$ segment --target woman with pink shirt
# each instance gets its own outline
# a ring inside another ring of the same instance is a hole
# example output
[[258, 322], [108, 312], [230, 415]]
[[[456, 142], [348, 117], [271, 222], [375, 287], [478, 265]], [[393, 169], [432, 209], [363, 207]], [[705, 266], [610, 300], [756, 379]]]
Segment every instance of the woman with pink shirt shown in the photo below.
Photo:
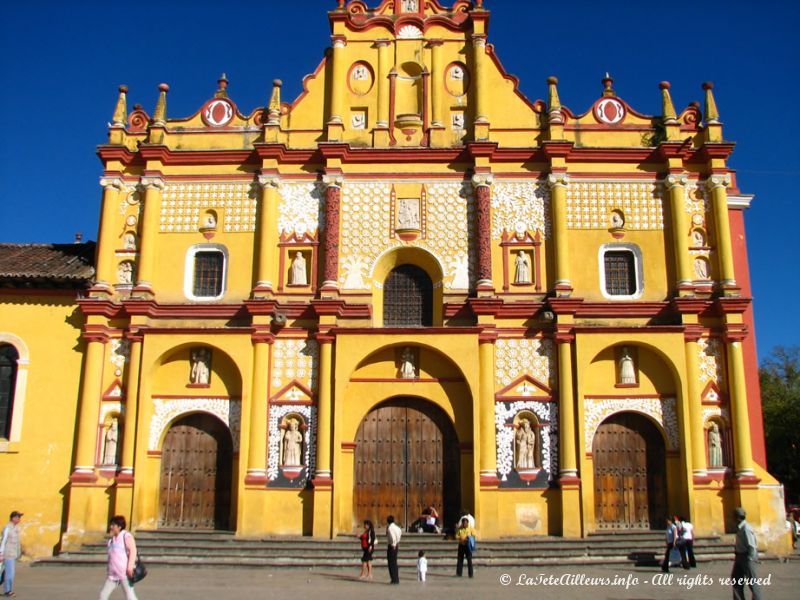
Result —
[[108, 572], [106, 581], [100, 592], [100, 600], [108, 600], [111, 594], [117, 587], [121, 586], [125, 594], [126, 600], [137, 600], [132, 584], [129, 579], [133, 575], [137, 554], [135, 541], [133, 537], [126, 529], [126, 517], [117, 515], [112, 518], [109, 525], [110, 538], [108, 542]]

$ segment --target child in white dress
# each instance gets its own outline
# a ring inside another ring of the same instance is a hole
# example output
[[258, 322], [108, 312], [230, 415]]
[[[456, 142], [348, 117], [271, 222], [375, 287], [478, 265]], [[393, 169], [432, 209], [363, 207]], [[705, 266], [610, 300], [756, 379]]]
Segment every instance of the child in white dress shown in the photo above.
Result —
[[426, 582], [427, 565], [427, 561], [424, 550], [420, 550], [418, 554], [417, 569], [418, 581], [422, 582]]

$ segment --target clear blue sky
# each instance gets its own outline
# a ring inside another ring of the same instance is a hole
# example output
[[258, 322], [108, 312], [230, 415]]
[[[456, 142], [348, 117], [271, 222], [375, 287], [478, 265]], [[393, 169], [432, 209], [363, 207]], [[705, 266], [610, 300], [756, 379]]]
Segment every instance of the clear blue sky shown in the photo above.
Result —
[[[77, 230], [95, 240], [99, 213], [101, 166], [94, 147], [104, 141], [120, 83], [129, 85], [129, 107], [139, 102], [152, 114], [159, 82], [169, 82], [168, 115], [179, 118], [193, 114], [214, 91], [219, 74], [227, 72], [230, 95], [244, 113], [267, 102], [274, 77], [284, 80], [284, 100], [292, 100], [300, 91], [302, 77], [314, 70], [330, 40], [326, 11], [335, 8], [336, 0], [278, 0], [210, 2], [206, 0], [116, 1], [6, 0], [0, 20], [1, 91], [0, 98], [0, 242], [70, 242]], [[764, 357], [774, 345], [796, 345], [800, 314], [794, 303], [800, 292], [796, 262], [800, 244], [795, 222], [800, 156], [800, 121], [797, 117], [800, 3], [786, 0], [732, 0], [619, 3], [577, 0], [563, 4], [523, 0], [484, 0], [492, 12], [489, 35], [505, 68], [520, 79], [521, 90], [532, 100], [546, 97], [546, 77], [557, 75], [562, 103], [580, 114], [600, 95], [602, 73], [611, 72], [617, 93], [641, 113], [660, 114], [659, 81], [671, 81], [674, 104], [679, 111], [693, 100], [702, 101], [701, 82], [713, 80], [726, 138], [738, 143], [730, 163], [737, 171], [741, 191], [757, 195], [746, 215], [760, 357]]]

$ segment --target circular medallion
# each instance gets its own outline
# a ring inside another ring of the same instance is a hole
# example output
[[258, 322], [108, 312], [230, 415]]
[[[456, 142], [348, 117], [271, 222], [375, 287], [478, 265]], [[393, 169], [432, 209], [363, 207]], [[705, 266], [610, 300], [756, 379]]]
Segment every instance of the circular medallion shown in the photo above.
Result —
[[692, 220], [693, 224], [698, 226], [703, 224], [703, 216], [697, 213], [692, 216]]
[[596, 104], [595, 109], [595, 115], [598, 120], [604, 123], [611, 125], [619, 123], [624, 119], [626, 112], [622, 103], [614, 98], [605, 98]]
[[137, 223], [137, 217], [134, 215], [128, 215], [126, 219], [126, 224], [130, 227], [134, 227]]
[[458, 62], [453, 62], [447, 68], [445, 74], [445, 86], [449, 94], [458, 97], [462, 96], [467, 92], [469, 85], [469, 74], [465, 64]]
[[216, 99], [207, 103], [202, 112], [202, 118], [206, 124], [215, 127], [220, 127], [229, 123], [233, 117], [234, 112], [233, 107], [230, 102], [224, 99]]
[[351, 66], [348, 78], [348, 83], [350, 88], [353, 93], [359, 96], [366, 95], [371, 89], [374, 81], [374, 77], [371, 66], [367, 63], [360, 61], [355, 63]]

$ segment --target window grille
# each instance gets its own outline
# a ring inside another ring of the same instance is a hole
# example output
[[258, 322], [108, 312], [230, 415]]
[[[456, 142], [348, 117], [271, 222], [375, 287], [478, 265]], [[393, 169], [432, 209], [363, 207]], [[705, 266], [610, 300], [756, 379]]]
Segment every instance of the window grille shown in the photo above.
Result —
[[635, 258], [633, 253], [628, 251], [607, 251], [604, 255], [605, 277], [606, 292], [610, 295], [622, 295], [627, 296], [634, 295], [637, 291], [636, 287]]
[[425, 271], [415, 265], [402, 265], [391, 271], [384, 284], [384, 326], [431, 326], [433, 309], [433, 288], [431, 280]]
[[219, 297], [222, 293], [223, 279], [224, 257], [223, 253], [219, 251], [197, 251], [194, 256], [194, 268], [193, 291], [194, 296], [199, 297]]
[[14, 400], [18, 355], [15, 347], [8, 345], [2, 345], [0, 348], [0, 438], [9, 439]]

